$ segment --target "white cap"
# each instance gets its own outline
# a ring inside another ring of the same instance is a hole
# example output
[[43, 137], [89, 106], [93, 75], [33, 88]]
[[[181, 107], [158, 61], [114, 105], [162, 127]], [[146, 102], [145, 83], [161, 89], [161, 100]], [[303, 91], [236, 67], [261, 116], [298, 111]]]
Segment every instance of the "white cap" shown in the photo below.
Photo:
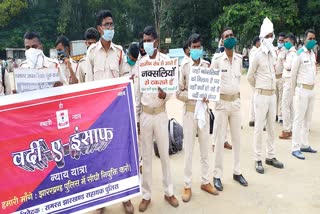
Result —
[[263, 38], [267, 35], [274, 32], [273, 23], [266, 17], [264, 20], [262, 25], [261, 26], [260, 33], [259, 37], [262, 38]]

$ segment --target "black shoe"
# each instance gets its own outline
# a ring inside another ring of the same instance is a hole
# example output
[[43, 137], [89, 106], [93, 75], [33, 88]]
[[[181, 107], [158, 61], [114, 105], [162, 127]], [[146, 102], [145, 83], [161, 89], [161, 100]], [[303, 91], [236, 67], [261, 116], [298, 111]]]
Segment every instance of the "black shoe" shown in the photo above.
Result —
[[264, 126], [263, 131], [266, 131], [266, 127], [265, 128]]
[[317, 151], [313, 149], [309, 146], [310, 147], [305, 148], [301, 148], [300, 151], [303, 152], [313, 153], [317, 153]]
[[256, 161], [255, 164], [256, 172], [261, 173], [259, 174], [264, 174], [264, 168], [262, 164], [262, 161]]
[[215, 188], [219, 191], [223, 191], [223, 186], [221, 182], [220, 178], [214, 178], [213, 181]]
[[274, 121], [278, 122], [278, 116], [276, 114], [276, 120]]
[[284, 168], [284, 167], [283, 163], [282, 163], [275, 158], [270, 159], [266, 158], [265, 163], [268, 165], [275, 166], [273, 167], [280, 168]]
[[254, 127], [255, 126], [255, 122], [253, 121], [249, 121], [249, 125], [250, 127]]
[[233, 174], [233, 178], [234, 180], [239, 182], [242, 186], [248, 186], [248, 182], [246, 180], [243, 176], [242, 174], [238, 175]]

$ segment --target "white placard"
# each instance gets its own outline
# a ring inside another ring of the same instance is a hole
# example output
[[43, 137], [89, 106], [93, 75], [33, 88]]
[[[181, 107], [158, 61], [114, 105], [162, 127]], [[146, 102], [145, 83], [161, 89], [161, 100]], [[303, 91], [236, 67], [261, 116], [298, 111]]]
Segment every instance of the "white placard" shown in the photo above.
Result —
[[202, 100], [204, 97], [211, 101], [219, 101], [220, 99], [220, 88], [221, 74], [221, 70], [217, 69], [213, 69], [200, 67], [191, 67], [189, 77], [188, 98], [194, 100]]
[[140, 91], [144, 93], [158, 93], [158, 86], [167, 93], [174, 93], [178, 88], [178, 58], [162, 60], [161, 61], [155, 60], [146, 60], [139, 63], [140, 83]]

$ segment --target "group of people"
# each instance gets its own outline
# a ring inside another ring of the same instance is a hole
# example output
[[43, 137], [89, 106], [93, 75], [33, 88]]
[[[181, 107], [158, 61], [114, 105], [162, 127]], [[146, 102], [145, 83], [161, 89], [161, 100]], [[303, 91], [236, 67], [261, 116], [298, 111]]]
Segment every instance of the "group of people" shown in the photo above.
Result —
[[[237, 41], [232, 28], [225, 28], [221, 33], [221, 51], [213, 56], [211, 63], [201, 58], [203, 54], [200, 34], [193, 34], [189, 37], [185, 50], [186, 55], [180, 66], [179, 85], [176, 95], [177, 99], [184, 102], [183, 115], [184, 143], [184, 188], [182, 192], [182, 202], [189, 202], [192, 197], [192, 167], [193, 149], [197, 135], [200, 149], [201, 190], [212, 195], [218, 195], [223, 189], [222, 179], [223, 173], [223, 148], [233, 149], [233, 179], [243, 186], [248, 186], [248, 182], [241, 173], [240, 159], [241, 121], [240, 80], [242, 73], [242, 56], [234, 52]], [[96, 27], [87, 29], [84, 35], [88, 49], [85, 57], [79, 61], [73, 60], [70, 56], [70, 47], [68, 39], [64, 36], [58, 37], [55, 45], [60, 61], [46, 57], [42, 52], [43, 48], [39, 34], [34, 32], [27, 32], [24, 36], [24, 42], [26, 50], [26, 60], [19, 65], [20, 68], [58, 68], [60, 79], [54, 86], [58, 86], [127, 76], [132, 79], [135, 87], [136, 106], [140, 145], [140, 154], [143, 160], [142, 181], [142, 199], [139, 205], [139, 212], [145, 212], [151, 202], [152, 190], [152, 165], [153, 139], [157, 141], [163, 176], [164, 198], [172, 207], [179, 207], [179, 202], [174, 193], [169, 154], [168, 118], [166, 110], [166, 103], [171, 96], [158, 87], [158, 93], [140, 93], [139, 78], [139, 68], [138, 64], [150, 59], [163, 60], [170, 58], [158, 51], [159, 40], [157, 32], [154, 27], [150, 26], [145, 27], [141, 44], [131, 43], [125, 56], [121, 46], [112, 43], [115, 32], [112, 13], [108, 10], [102, 10], [97, 14]], [[262, 46], [253, 48], [250, 52], [250, 62], [247, 78], [253, 89], [254, 95], [252, 101], [254, 116], [249, 125], [254, 127], [254, 148], [255, 168], [258, 173], [264, 173], [264, 168], [262, 162], [262, 150], [263, 128], [267, 130], [267, 151], [265, 163], [277, 168], [283, 168], [284, 164], [276, 159], [274, 133], [277, 104], [283, 106], [278, 112], [278, 121], [283, 120], [284, 130], [280, 135], [280, 139], [288, 139], [292, 136], [292, 155], [300, 159], [305, 158], [301, 152], [317, 152], [309, 146], [308, 137], [310, 123], [314, 101], [314, 90], [316, 71], [315, 54], [311, 51], [316, 43], [314, 30], [306, 30], [304, 45], [299, 51], [295, 49], [296, 39], [293, 34], [280, 34], [278, 38], [278, 47], [272, 46], [275, 36], [272, 22], [266, 18], [261, 27], [259, 37], [254, 40], [255, 45], [260, 42]], [[213, 181], [211, 185], [209, 173], [209, 144], [210, 140], [208, 99], [204, 98], [198, 101], [188, 99], [188, 91], [190, 68], [195, 67], [213, 68], [221, 70], [220, 100], [214, 104], [215, 125], [213, 129], [214, 155]], [[126, 213], [134, 213], [134, 208], [130, 200], [122, 203]], [[16, 93], [9, 80], [6, 84], [6, 94]], [[230, 133], [232, 145], [225, 145], [228, 129]], [[203, 115], [198, 117], [198, 108], [204, 108]], [[278, 100], [276, 94], [280, 94]]]

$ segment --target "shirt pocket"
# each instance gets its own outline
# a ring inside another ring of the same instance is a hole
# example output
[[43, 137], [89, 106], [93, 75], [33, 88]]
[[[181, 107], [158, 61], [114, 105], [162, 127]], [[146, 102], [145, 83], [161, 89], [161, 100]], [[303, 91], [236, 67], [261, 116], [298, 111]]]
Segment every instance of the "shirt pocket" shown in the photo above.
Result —
[[93, 71], [94, 75], [94, 79], [101, 79], [103, 75], [104, 71], [104, 65], [101, 63], [96, 63], [95, 62]]

